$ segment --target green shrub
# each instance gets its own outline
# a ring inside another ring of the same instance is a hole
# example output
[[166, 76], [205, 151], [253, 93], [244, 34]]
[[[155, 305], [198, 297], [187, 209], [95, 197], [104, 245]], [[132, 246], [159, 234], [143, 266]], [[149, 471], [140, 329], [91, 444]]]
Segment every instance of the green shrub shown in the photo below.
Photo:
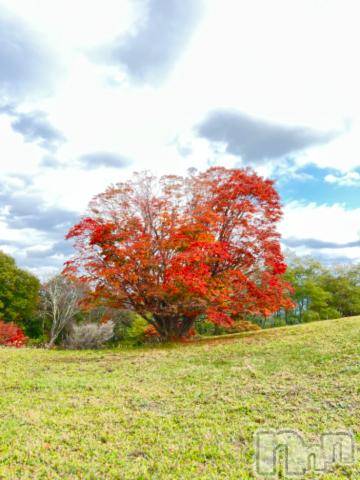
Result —
[[126, 310], [120, 310], [115, 312], [111, 315], [111, 319], [114, 323], [114, 334], [113, 341], [116, 342], [123, 340], [127, 337], [127, 333], [130, 328], [138, 315], [134, 312]]
[[195, 329], [198, 334], [204, 336], [210, 336], [219, 334], [221, 333], [216, 333], [222, 330], [211, 322], [203, 318], [200, 318], [196, 320], [195, 325]]
[[229, 327], [224, 327], [216, 325], [212, 323], [205, 319], [199, 318], [195, 323], [195, 330], [199, 335], [206, 336], [226, 335], [226, 334], [246, 332], [247, 331], [252, 331], [259, 330], [262, 328], [254, 322], [247, 320], [243, 320], [239, 319], [235, 320], [233, 325]]
[[48, 339], [45, 337], [47, 336], [41, 336], [37, 338], [29, 338], [27, 343], [27, 347], [34, 348], [45, 348], [48, 342]]
[[328, 319], [334, 319], [341, 318], [342, 316], [340, 312], [336, 309], [332, 307], [328, 307], [324, 313], [323, 317], [321, 318]]
[[132, 320], [131, 325], [125, 329], [123, 339], [132, 343], [139, 344], [144, 342], [145, 336], [145, 331], [149, 324], [143, 317], [139, 315], [134, 313]]
[[303, 317], [303, 322], [310, 322], [320, 320], [320, 313], [312, 310], [308, 310], [304, 312]]

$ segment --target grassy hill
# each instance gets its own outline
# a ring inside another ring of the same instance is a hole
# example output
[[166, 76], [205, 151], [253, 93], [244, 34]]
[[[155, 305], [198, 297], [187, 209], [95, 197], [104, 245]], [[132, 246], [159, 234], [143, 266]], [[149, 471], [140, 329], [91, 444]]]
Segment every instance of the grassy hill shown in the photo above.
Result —
[[[244, 479], [253, 479], [253, 433], [260, 428], [289, 428], [303, 430], [308, 440], [316, 440], [321, 433], [328, 430], [351, 429], [360, 441], [360, 317], [314, 323], [268, 331], [223, 342], [164, 348], [113, 351], [85, 352], [0, 349], [0, 478], [13, 479]], [[322, 479], [360, 479], [360, 463], [352, 467], [338, 467]], [[309, 475], [303, 478], [319, 478]]]

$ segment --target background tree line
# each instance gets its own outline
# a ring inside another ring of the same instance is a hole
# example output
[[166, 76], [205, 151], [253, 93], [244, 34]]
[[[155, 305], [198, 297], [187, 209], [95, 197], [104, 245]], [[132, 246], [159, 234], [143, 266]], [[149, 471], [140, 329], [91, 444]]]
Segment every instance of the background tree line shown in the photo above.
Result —
[[312, 257], [299, 257], [290, 254], [287, 258], [287, 270], [284, 277], [292, 286], [293, 290], [291, 294], [295, 307], [289, 310], [280, 310], [270, 318], [256, 319], [262, 327], [277, 326], [287, 324], [295, 324], [324, 319], [331, 319], [356, 315], [360, 315], [360, 264], [338, 265], [327, 266]]
[[[110, 309], [102, 307], [87, 308], [78, 303], [85, 294], [82, 286], [74, 284], [61, 275], [57, 276], [42, 284], [33, 274], [19, 268], [10, 256], [0, 252], [0, 319], [7, 323], [13, 322], [22, 328], [27, 336], [44, 344], [62, 343], [66, 337], [78, 347], [83, 345], [92, 347], [92, 341], [112, 340], [116, 342], [140, 342], [148, 326], [147, 321], [132, 312], [119, 309]], [[230, 329], [223, 328], [201, 319], [195, 325], [196, 334], [210, 335], [255, 329], [257, 324], [263, 328], [357, 315], [360, 315], [360, 264], [348, 265], [327, 266], [311, 257], [298, 257], [290, 254], [287, 259], [288, 267], [284, 277], [292, 286], [291, 297], [295, 306], [289, 310], [282, 309], [269, 317], [248, 317], [243, 319]], [[111, 319], [111, 328], [107, 327], [107, 332], [102, 326]], [[94, 325], [98, 325], [100, 329], [94, 330]]]

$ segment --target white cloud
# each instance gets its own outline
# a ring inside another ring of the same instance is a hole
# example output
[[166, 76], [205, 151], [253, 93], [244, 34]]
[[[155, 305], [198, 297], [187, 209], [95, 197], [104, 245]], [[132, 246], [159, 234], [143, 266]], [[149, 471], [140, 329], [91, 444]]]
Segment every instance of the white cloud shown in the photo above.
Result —
[[[40, 2], [36, 0], [0, 0], [0, 6], [19, 16], [35, 31], [63, 67], [51, 95], [30, 98], [20, 107], [27, 112], [40, 110], [47, 114], [50, 122], [68, 140], [55, 152], [61, 166], [55, 169], [40, 167], [45, 152], [37, 145], [25, 142], [21, 135], [12, 130], [10, 117], [0, 116], [0, 152], [2, 175], [28, 174], [33, 182], [28, 192], [38, 194], [49, 204], [79, 212], [84, 211], [90, 198], [110, 184], [129, 176], [132, 170], [150, 169], [157, 173], [184, 173], [188, 167], [205, 168], [210, 164], [236, 165], [239, 159], [222, 148], [213, 149], [194, 133], [194, 128], [212, 109], [235, 109], [249, 115], [290, 127], [308, 127], [322, 132], [337, 131], [340, 135], [328, 144], [310, 148], [294, 158], [297, 165], [312, 163], [320, 167], [332, 167], [342, 173], [327, 176], [326, 181], [344, 186], [359, 184], [359, 175], [355, 170], [360, 164], [360, 68], [356, 61], [360, 40], [358, 0], [304, 0], [300, 2], [252, 0], [206, 0], [206, 15], [162, 86], [157, 88], [132, 83], [120, 68], [93, 63], [87, 54], [92, 48], [110, 42], [133, 27], [140, 11], [137, 7], [140, 1], [123, 0]], [[342, 204], [333, 206], [294, 203], [285, 206], [285, 215], [281, 228], [285, 237], [314, 238], [342, 243], [357, 240], [360, 226], [359, 209], [347, 210]], [[79, 168], [78, 158], [94, 152], [111, 152], [134, 162], [131, 166], [119, 169], [105, 168], [89, 171]], [[11, 230], [7, 234], [3, 226], [1, 232], [13, 239], [25, 236], [28, 243], [40, 247], [46, 245], [48, 240], [43, 234]], [[267, 163], [256, 168], [258, 172], [268, 176], [272, 173], [274, 165]], [[296, 177], [296, 170], [285, 167], [284, 174]], [[345, 251], [344, 255], [354, 255], [356, 248]]]
[[345, 243], [354, 242], [360, 239], [360, 208], [352, 209], [346, 209], [344, 205], [337, 204], [331, 205], [320, 205], [313, 203], [306, 204], [298, 202], [292, 202], [284, 206], [284, 215], [280, 227], [280, 231], [284, 238], [294, 237], [297, 238], [316, 239], [326, 242], [330, 241], [341, 244]]
[[299, 165], [304, 165], [309, 163], [313, 163], [322, 168], [333, 168], [338, 170], [343, 173], [351, 172], [360, 166], [360, 115], [359, 118], [348, 125], [343, 134], [341, 134], [331, 142], [320, 147], [314, 147], [298, 156], [296, 160]]
[[28, 22], [41, 33], [46, 36], [47, 40], [57, 44], [62, 49], [68, 49], [69, 47], [84, 48], [104, 42], [109, 41], [121, 32], [126, 30], [132, 23], [136, 17], [134, 2], [127, 0], [104, 0], [100, 2], [84, 0], [76, 0], [46, 1], [40, 2], [36, 0], [0, 0], [0, 7], [4, 6]]
[[360, 174], [357, 172], [348, 172], [342, 175], [340, 174], [337, 175], [329, 174], [324, 177], [325, 181], [329, 183], [341, 185], [339, 186], [360, 186]]

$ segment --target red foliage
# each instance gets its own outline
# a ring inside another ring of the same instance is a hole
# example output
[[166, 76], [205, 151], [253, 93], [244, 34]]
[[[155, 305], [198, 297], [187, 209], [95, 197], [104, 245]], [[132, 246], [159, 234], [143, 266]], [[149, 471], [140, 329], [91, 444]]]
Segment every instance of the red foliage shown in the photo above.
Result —
[[13, 323], [6, 323], [0, 320], [0, 345], [4, 346], [21, 347], [25, 345], [27, 341], [27, 338], [24, 333], [22, 329]]
[[78, 255], [68, 263], [65, 272], [78, 277], [91, 288], [93, 297], [107, 302], [109, 306], [134, 310], [143, 316], [152, 315], [152, 321], [162, 338], [185, 337], [198, 315], [205, 315], [215, 323], [224, 326], [232, 325], [233, 318], [250, 314], [269, 315], [282, 307], [289, 307], [288, 286], [282, 279], [286, 266], [282, 255], [276, 226], [281, 217], [281, 207], [279, 197], [270, 180], [265, 180], [250, 170], [230, 169], [215, 167], [201, 173], [192, 174], [187, 177], [167, 176], [157, 179], [147, 174], [136, 174], [132, 180], [118, 184], [95, 198], [90, 205], [90, 215], [72, 228], [67, 237], [75, 240]]

